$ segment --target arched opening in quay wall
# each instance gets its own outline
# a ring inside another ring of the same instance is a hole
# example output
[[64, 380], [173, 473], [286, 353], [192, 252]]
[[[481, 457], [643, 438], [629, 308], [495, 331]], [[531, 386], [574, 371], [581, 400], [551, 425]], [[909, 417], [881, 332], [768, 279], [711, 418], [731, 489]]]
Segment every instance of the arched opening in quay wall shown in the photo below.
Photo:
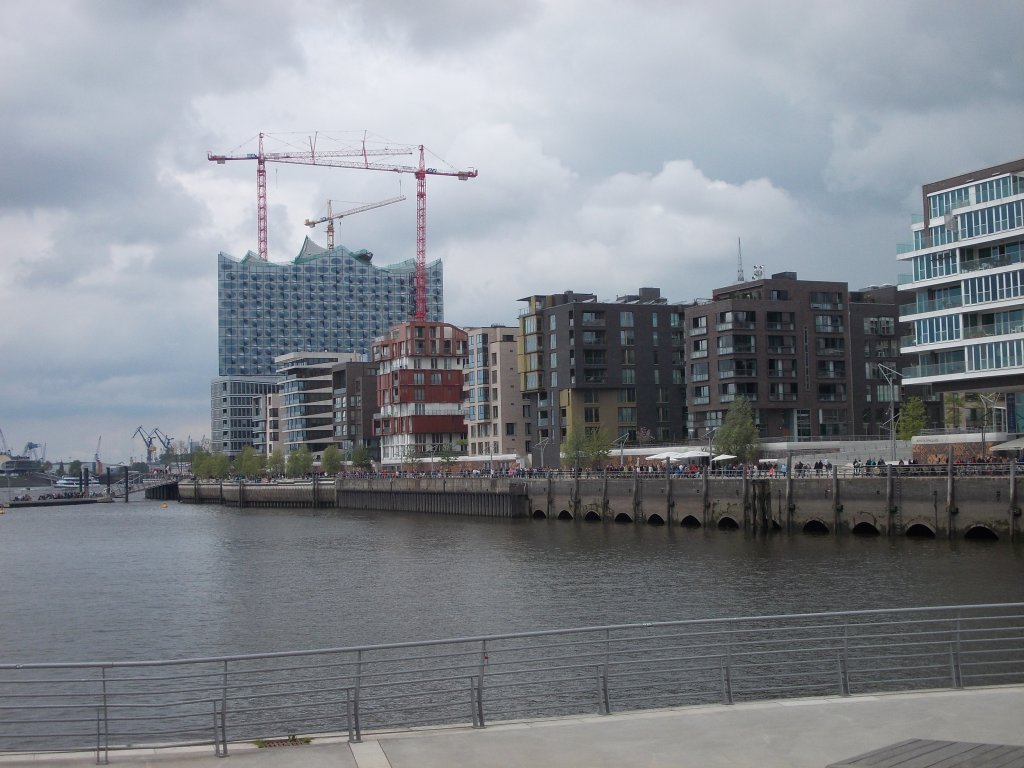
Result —
[[562, 509], [558, 514], [557, 519], [560, 520], [573, 521], [573, 515], [567, 510]]
[[547, 514], [542, 510], [538, 509], [533, 511], [532, 518], [537, 519], [547, 519]]
[[655, 513], [647, 518], [647, 524], [653, 526], [661, 526], [665, 525], [665, 521], [660, 514]]
[[964, 535], [964, 540], [987, 541], [999, 541], [999, 536], [990, 528], [983, 525], [976, 525], [969, 528]]
[[822, 520], [813, 519], [804, 524], [801, 530], [803, 533], [813, 535], [826, 535], [830, 533], [829, 527]]
[[731, 517], [725, 516], [720, 519], [717, 524], [717, 528], [720, 530], [738, 530], [740, 527], [736, 520]]
[[851, 531], [852, 534], [860, 536], [879, 536], [881, 533], [879, 529], [872, 523], [865, 521], [861, 521], [854, 526]]
[[685, 515], [680, 523], [681, 527], [692, 529], [698, 529], [702, 527], [701, 523], [694, 515]]
[[909, 526], [906, 531], [907, 538], [936, 539], [936, 532], [930, 527], [923, 523], [914, 523]]
[[633, 518], [629, 515], [625, 513], [619, 513], [615, 515], [613, 522], [618, 523], [633, 523]]
[[601, 522], [602, 519], [600, 514], [592, 510], [587, 512], [583, 518], [585, 522]]

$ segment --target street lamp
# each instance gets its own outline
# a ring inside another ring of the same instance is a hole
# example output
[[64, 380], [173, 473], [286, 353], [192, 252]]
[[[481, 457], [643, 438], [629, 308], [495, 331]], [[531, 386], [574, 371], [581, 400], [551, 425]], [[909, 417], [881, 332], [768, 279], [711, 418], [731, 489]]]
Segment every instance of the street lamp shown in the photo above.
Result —
[[710, 428], [705, 436], [708, 441], [708, 472], [710, 475], [711, 467], [711, 461], [714, 454], [712, 438], [718, 430], [718, 426], [713, 428]]
[[630, 434], [627, 432], [612, 442], [614, 447], [616, 444], [619, 448], [620, 454], [620, 468], [624, 467], [624, 446], [626, 441], [627, 443]]
[[552, 437], [547, 437], [540, 441], [534, 446], [534, 450], [539, 448], [541, 452], [540, 456], [542, 469], [546, 468], [545, 454], [546, 448], [552, 441]]
[[902, 376], [899, 372], [881, 363], [877, 365], [879, 373], [883, 376], [890, 389], [889, 405], [890, 417], [888, 422], [889, 426], [891, 453], [890, 460], [895, 461], [896, 447], [895, 449], [896, 435], [896, 422], [895, 407], [896, 397], [895, 382], [896, 378]]

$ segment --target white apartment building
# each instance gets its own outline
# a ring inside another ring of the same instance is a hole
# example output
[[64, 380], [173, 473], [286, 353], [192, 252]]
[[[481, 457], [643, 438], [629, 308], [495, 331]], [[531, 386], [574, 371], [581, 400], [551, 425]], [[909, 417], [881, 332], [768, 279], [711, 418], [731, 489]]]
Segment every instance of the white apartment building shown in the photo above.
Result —
[[490, 326], [466, 328], [468, 340], [464, 385], [464, 409], [467, 434], [467, 456], [486, 469], [503, 470], [511, 466], [524, 465], [530, 446], [530, 430], [529, 407], [525, 402], [519, 386], [517, 355], [519, 328], [495, 324]]
[[931, 384], [936, 391], [966, 390], [1006, 394], [1007, 431], [1016, 432], [1024, 419], [1017, 406], [1024, 388], [1024, 158], [922, 186], [923, 213], [912, 221], [913, 244], [897, 256], [910, 267], [910, 274], [901, 278], [901, 289], [913, 292], [913, 302], [900, 306], [900, 321], [912, 323], [913, 333], [901, 341], [901, 352], [916, 357], [916, 364], [902, 371], [903, 385]]

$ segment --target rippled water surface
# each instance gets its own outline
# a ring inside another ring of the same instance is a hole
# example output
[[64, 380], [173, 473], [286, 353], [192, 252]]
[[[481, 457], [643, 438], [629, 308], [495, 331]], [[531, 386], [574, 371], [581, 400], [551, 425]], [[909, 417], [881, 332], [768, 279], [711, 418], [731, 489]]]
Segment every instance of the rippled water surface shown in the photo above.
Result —
[[12, 510], [0, 517], [0, 662], [154, 659], [328, 647], [642, 621], [964, 603], [1024, 601], [1024, 546], [1011, 543], [774, 535], [758, 539], [742, 533], [628, 525], [456, 518], [361, 512], [282, 510], [239, 511], [232, 508], [139, 502]]

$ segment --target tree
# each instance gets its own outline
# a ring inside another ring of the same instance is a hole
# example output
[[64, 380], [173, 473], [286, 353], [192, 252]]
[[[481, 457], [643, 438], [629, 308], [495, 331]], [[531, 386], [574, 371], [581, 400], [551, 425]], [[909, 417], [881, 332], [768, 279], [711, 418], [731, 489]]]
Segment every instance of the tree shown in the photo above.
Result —
[[897, 438], [901, 440], [908, 440], [920, 433], [925, 426], [927, 419], [925, 406], [921, 398], [916, 396], [908, 399], [901, 407], [897, 423]]
[[323, 451], [321, 459], [321, 471], [326, 475], [334, 476], [338, 473], [342, 465], [342, 454], [336, 445], [330, 445]]
[[586, 433], [573, 424], [569, 429], [564, 440], [561, 445], [561, 450], [562, 464], [577, 470], [585, 463], [586, 453]]
[[730, 405], [723, 422], [715, 434], [714, 443], [718, 452], [737, 456], [743, 463], [750, 463], [756, 460], [760, 452], [759, 433], [753, 417], [753, 412], [749, 402], [745, 397], [740, 396]]
[[419, 452], [415, 444], [407, 444], [402, 452], [401, 460], [403, 468], [406, 463], [412, 465], [414, 469], [421, 457]]
[[372, 467], [373, 456], [369, 448], [362, 446], [356, 446], [351, 453], [351, 461], [354, 466], [360, 468], [368, 468]]
[[313, 462], [313, 456], [305, 445], [287, 455], [286, 464], [286, 474], [290, 477], [301, 477], [311, 473]]
[[585, 450], [588, 463], [593, 468], [597, 468], [606, 464], [611, 451], [613, 447], [613, 443], [609, 437], [607, 432], [603, 427], [586, 431], [585, 436]]
[[243, 477], [255, 477], [262, 474], [265, 464], [264, 457], [251, 446], [244, 446], [242, 450], [236, 459], [235, 466], [237, 474]]
[[452, 443], [446, 443], [440, 446], [439, 457], [440, 461], [445, 472], [450, 471], [451, 466], [457, 461], [458, 453]]
[[72, 476], [79, 476], [81, 472], [82, 466], [82, 462], [78, 460], [73, 460], [75, 461], [71, 461], [68, 467], [68, 474]]
[[267, 463], [267, 469], [272, 477], [279, 477], [284, 474], [286, 466], [286, 461], [283, 452], [279, 449], [275, 449], [270, 456]]
[[575, 423], [567, 433], [566, 438], [562, 445], [562, 452], [563, 464], [569, 465], [576, 469], [583, 467], [595, 468], [607, 461], [613, 447], [612, 442], [603, 428], [580, 429]]

